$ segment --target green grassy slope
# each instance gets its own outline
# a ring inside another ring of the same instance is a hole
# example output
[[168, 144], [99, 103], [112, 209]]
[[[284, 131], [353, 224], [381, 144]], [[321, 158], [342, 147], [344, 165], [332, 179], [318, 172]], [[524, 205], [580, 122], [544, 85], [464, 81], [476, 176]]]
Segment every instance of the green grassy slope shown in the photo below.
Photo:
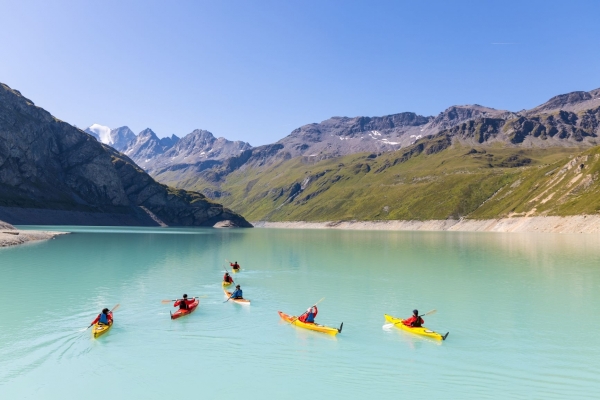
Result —
[[[305, 158], [295, 158], [267, 167], [238, 170], [228, 176], [219, 189], [231, 195], [219, 199], [227, 206], [242, 214], [249, 220], [292, 221], [445, 219], [450, 218], [493, 218], [510, 215], [566, 215], [596, 212], [600, 204], [596, 182], [600, 149], [557, 148], [531, 149], [497, 146], [474, 148], [457, 144], [447, 147], [428, 140], [424, 146], [415, 145], [401, 151], [379, 155], [358, 154], [312, 163]], [[199, 183], [190, 189], [201, 190], [215, 185]], [[560, 172], [570, 161], [575, 167]], [[587, 165], [577, 173], [581, 163]], [[550, 199], [545, 200], [551, 193], [555, 193]]]

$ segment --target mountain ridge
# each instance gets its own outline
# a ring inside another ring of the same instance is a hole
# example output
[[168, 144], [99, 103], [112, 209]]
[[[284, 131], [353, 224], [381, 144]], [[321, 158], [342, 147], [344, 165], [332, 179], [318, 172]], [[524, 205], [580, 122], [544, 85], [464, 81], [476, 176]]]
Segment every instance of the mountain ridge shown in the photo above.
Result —
[[[157, 225], [150, 217], [150, 212], [169, 225], [200, 226], [211, 226], [220, 221], [230, 220], [241, 226], [250, 226], [244, 218], [221, 205], [208, 200], [202, 194], [168, 187], [157, 182], [128, 158], [111, 147], [100, 143], [92, 136], [56, 118], [8, 86], [0, 83], [0, 175], [0, 205], [3, 209], [20, 208], [42, 209], [121, 215], [128, 221], [144, 225]], [[7, 222], [16, 223], [9, 219], [3, 219]]]

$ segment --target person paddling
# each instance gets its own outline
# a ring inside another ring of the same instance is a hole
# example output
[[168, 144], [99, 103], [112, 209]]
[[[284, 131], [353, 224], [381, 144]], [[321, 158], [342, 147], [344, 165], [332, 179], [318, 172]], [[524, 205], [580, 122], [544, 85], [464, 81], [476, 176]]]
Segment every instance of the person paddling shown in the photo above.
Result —
[[306, 323], [313, 323], [315, 322], [315, 318], [318, 314], [318, 310], [316, 305], [314, 305], [311, 307], [304, 313], [299, 317], [298, 318], [299, 321]]
[[223, 277], [223, 282], [229, 283], [233, 283], [234, 282], [232, 277], [230, 276], [228, 272], [226, 272]]
[[97, 323], [100, 325], [110, 325], [113, 321], [112, 312], [110, 312], [108, 308], [104, 308], [102, 311], [90, 325], [90, 326], [95, 324]]
[[413, 315], [409, 318], [406, 319], [402, 321], [404, 325], [412, 327], [421, 327], [423, 323], [424, 325], [424, 321], [418, 314], [418, 310], [414, 309], [416, 310], [413, 310]]
[[240, 284], [236, 285], [236, 290], [231, 294], [230, 299], [243, 299], [243, 292], [241, 289]]
[[187, 294], [183, 294], [183, 298], [178, 300], [174, 303], [174, 307], [180, 306], [178, 307], [182, 310], [189, 310], [190, 305], [194, 303], [194, 299], [188, 300], [187, 297], [188, 297]]
[[233, 270], [239, 271], [240, 267], [240, 266], [236, 260], [234, 263], [230, 263], [230, 267], [231, 266]]

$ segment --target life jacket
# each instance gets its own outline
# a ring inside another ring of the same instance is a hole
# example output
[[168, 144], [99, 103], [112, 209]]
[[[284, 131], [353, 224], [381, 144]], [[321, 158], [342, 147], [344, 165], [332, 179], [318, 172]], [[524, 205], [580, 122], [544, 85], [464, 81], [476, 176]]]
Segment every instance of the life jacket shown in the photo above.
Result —
[[187, 300], [183, 299], [181, 299], [179, 305], [180, 309], [184, 310], [188, 310], [189, 308], [188, 303], [187, 305]]
[[108, 315], [108, 314], [101, 313], [98, 322], [102, 324], [107, 325], [109, 324]]
[[299, 318], [302, 322], [309, 323], [314, 323], [315, 318], [318, 314], [318, 310], [316, 306], [310, 308], [305, 312], [301, 318]]

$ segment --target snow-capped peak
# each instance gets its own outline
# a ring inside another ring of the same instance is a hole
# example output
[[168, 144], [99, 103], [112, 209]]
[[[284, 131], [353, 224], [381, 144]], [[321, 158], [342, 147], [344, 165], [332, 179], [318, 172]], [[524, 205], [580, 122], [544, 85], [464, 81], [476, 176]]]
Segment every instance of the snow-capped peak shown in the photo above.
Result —
[[94, 124], [85, 130], [91, 133], [98, 137], [101, 142], [105, 144], [112, 145], [113, 143], [113, 139], [111, 136], [111, 128], [97, 124]]

